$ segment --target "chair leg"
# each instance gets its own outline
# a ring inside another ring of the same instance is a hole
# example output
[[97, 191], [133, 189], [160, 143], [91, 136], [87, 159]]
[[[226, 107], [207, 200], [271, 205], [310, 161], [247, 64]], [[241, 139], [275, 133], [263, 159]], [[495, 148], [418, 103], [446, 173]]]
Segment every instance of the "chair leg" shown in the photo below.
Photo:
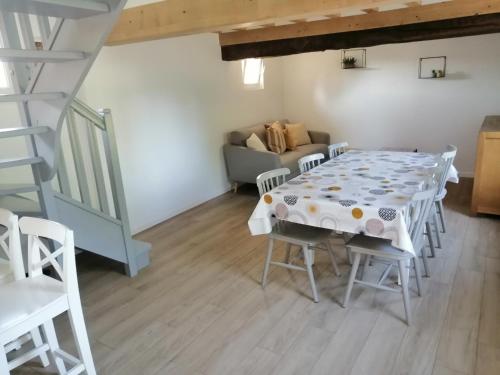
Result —
[[[429, 267], [428, 258], [426, 251], [425, 246], [422, 246], [421, 250], [420, 248], [420, 254], [422, 257], [423, 262], [424, 266], [425, 277], [429, 278], [430, 276], [430, 271]], [[418, 253], [419, 253], [418, 250], [416, 251], [417, 257], [419, 256]]]
[[446, 233], [446, 226], [444, 214], [444, 209], [442, 200], [441, 200], [437, 202], [437, 203], [439, 210], [439, 214], [441, 222], [442, 228], [442, 232], [445, 233]]
[[[34, 343], [35, 347], [38, 347], [43, 345], [43, 341], [40, 333], [39, 328], [35, 328], [30, 332], [33, 343]], [[49, 366], [50, 362], [46, 353], [42, 353], [39, 357], [43, 367], [45, 367]]]
[[307, 246], [303, 246], [302, 249], [305, 263], [309, 279], [312, 291], [313, 297], [314, 302], [319, 302], [318, 294], [317, 293], [315, 281], [312, 267], [311, 256], [311, 252]]
[[78, 351], [79, 356], [85, 367], [86, 375], [96, 375], [95, 366], [93, 360], [87, 332], [80, 300], [76, 301], [70, 301], [70, 308], [68, 312], [70, 322]]
[[56, 356], [55, 353], [59, 349], [59, 345], [52, 320], [43, 323], [43, 329], [50, 349], [49, 352], [52, 360], [56, 367], [59, 374], [66, 374], [66, 368], [64, 362], [61, 358]]
[[422, 296], [422, 276], [418, 256], [417, 256], [412, 259], [413, 265], [415, 272], [417, 288], [418, 292], [418, 296]]
[[433, 222], [435, 229], [437, 243], [436, 247], [438, 248], [442, 248], [440, 233], [437, 217], [437, 212], [434, 212], [433, 217]]
[[427, 220], [426, 222], [426, 235], [428, 239], [431, 252], [431, 257], [435, 257], [435, 250], [434, 243], [432, 235], [432, 228], [429, 222]]
[[360, 277], [360, 280], [363, 280], [365, 276], [368, 271], [368, 268], [371, 264], [371, 256], [366, 254], [363, 266]]
[[331, 262], [333, 267], [334, 273], [335, 273], [337, 277], [339, 277], [341, 276], [337, 263], [336, 263], [333, 251], [333, 248], [330, 242], [328, 241], [327, 240], [326, 247], [327, 245], [327, 250], [329, 254]]
[[353, 263], [352, 253], [351, 253], [350, 249], [346, 247], [346, 252], [349, 265], [352, 265]]
[[399, 260], [398, 262], [400, 278], [401, 278], [402, 290], [404, 305], [406, 316], [407, 324], [410, 325], [411, 323], [411, 311], [409, 291], [408, 282], [408, 274], [407, 270], [405, 266], [405, 260]]
[[343, 306], [345, 309], [348, 305], [354, 282], [357, 271], [359, 267], [361, 255], [359, 253], [355, 253], [352, 266], [346, 291], [344, 298]]
[[5, 349], [4, 345], [0, 345], [0, 374], [8, 374], [10, 373], [9, 368], [9, 366]]
[[268, 249], [264, 268], [261, 282], [263, 289], [266, 285], [267, 281], [267, 277], [271, 260], [272, 259], [272, 255], [274, 243], [274, 239], [270, 238], [269, 237], [268, 245]]
[[291, 256], [291, 249], [292, 245], [289, 243], [286, 244], [285, 257], [285, 263], [290, 264]]

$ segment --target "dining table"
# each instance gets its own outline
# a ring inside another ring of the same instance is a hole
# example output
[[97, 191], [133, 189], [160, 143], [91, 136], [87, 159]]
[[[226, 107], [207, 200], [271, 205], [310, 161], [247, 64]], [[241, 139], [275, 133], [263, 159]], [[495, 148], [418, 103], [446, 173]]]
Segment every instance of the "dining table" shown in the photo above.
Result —
[[[406, 216], [412, 196], [417, 192], [423, 190], [429, 178], [439, 172], [441, 155], [432, 153], [359, 150], [350, 150], [314, 168], [291, 179], [271, 190], [261, 197], [248, 222], [251, 235], [260, 235], [270, 233], [276, 220], [281, 220], [353, 234], [361, 234], [390, 240], [393, 246], [416, 255], [408, 230]], [[459, 178], [456, 168], [452, 166], [446, 178], [451, 182], [458, 183]]]

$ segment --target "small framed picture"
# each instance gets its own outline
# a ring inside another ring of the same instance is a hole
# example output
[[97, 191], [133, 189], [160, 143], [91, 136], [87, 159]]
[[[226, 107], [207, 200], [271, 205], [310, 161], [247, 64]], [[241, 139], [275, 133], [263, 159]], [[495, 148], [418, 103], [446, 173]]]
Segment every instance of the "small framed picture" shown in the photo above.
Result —
[[349, 50], [342, 50], [341, 59], [341, 65], [342, 69], [366, 68], [366, 49], [351, 49]]
[[437, 57], [427, 57], [419, 59], [419, 79], [435, 79], [447, 77], [446, 76], [447, 59], [446, 56], [439, 56]]

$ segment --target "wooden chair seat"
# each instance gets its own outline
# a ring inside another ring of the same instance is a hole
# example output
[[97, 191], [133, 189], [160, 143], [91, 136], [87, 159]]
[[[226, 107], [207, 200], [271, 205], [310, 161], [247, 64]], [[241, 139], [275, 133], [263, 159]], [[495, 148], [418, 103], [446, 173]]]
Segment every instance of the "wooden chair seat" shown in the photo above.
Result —
[[[67, 310], [68, 303], [63, 283], [44, 275], [33, 278], [27, 278], [16, 282], [3, 285], [0, 289], [0, 301], [9, 301], [9, 303], [2, 303], [0, 310], [0, 332], [5, 332], [13, 329], [16, 325], [24, 323], [34, 317], [40, 316], [40, 312], [44, 309], [49, 309], [51, 310], [60, 308], [61, 313]], [[14, 335], [13, 339], [19, 337]]]
[[300, 246], [315, 246], [329, 241], [333, 231], [327, 229], [319, 228], [306, 225], [282, 221], [284, 222], [279, 222], [273, 227], [273, 231], [268, 235], [274, 239]]
[[345, 244], [354, 252], [358, 252], [366, 255], [377, 256], [382, 256], [386, 258], [397, 260], [403, 260], [410, 259], [413, 257], [410, 253], [401, 250], [392, 246], [390, 240], [366, 236], [364, 235], [356, 235]]

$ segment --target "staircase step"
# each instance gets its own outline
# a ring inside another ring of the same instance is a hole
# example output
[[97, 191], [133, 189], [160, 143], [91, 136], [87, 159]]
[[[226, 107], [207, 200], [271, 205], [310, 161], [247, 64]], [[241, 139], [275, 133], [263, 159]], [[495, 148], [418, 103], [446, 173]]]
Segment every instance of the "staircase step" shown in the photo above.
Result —
[[87, 55], [86, 53], [79, 51], [60, 51], [38, 50], [11, 49], [7, 48], [0, 48], [0, 61], [7, 62], [16, 62], [35, 63], [39, 62], [52, 63], [73, 61], [86, 59]]
[[133, 239], [132, 241], [135, 248], [136, 254], [136, 258], [137, 266], [139, 270], [148, 266], [149, 266], [150, 262], [150, 258], [151, 244], [149, 243]]
[[0, 184], [0, 196], [4, 196], [11, 195], [26, 193], [35, 192], [39, 191], [39, 186], [31, 184]]
[[18, 102], [39, 101], [47, 101], [64, 99], [66, 96], [66, 94], [61, 92], [47, 92], [49, 93], [44, 93], [22, 94], [6, 94], [0, 95], [0, 102]]
[[40, 207], [37, 202], [27, 198], [19, 196], [0, 196], [0, 207], [7, 209], [19, 215], [39, 216], [41, 213]]
[[15, 12], [54, 17], [75, 19], [87, 17], [109, 12], [109, 5], [102, 1], [86, 0], [0, 0], [0, 11]]
[[3, 138], [9, 138], [29, 135], [33, 135], [45, 133], [50, 131], [50, 128], [46, 126], [37, 126], [35, 127], [30, 127], [10, 128], [0, 129], [0, 139]]
[[0, 159], [0, 169], [3, 168], [8, 168], [21, 166], [30, 165], [43, 162], [43, 158], [39, 157], [29, 157], [25, 158], [16, 158], [4, 159]]

